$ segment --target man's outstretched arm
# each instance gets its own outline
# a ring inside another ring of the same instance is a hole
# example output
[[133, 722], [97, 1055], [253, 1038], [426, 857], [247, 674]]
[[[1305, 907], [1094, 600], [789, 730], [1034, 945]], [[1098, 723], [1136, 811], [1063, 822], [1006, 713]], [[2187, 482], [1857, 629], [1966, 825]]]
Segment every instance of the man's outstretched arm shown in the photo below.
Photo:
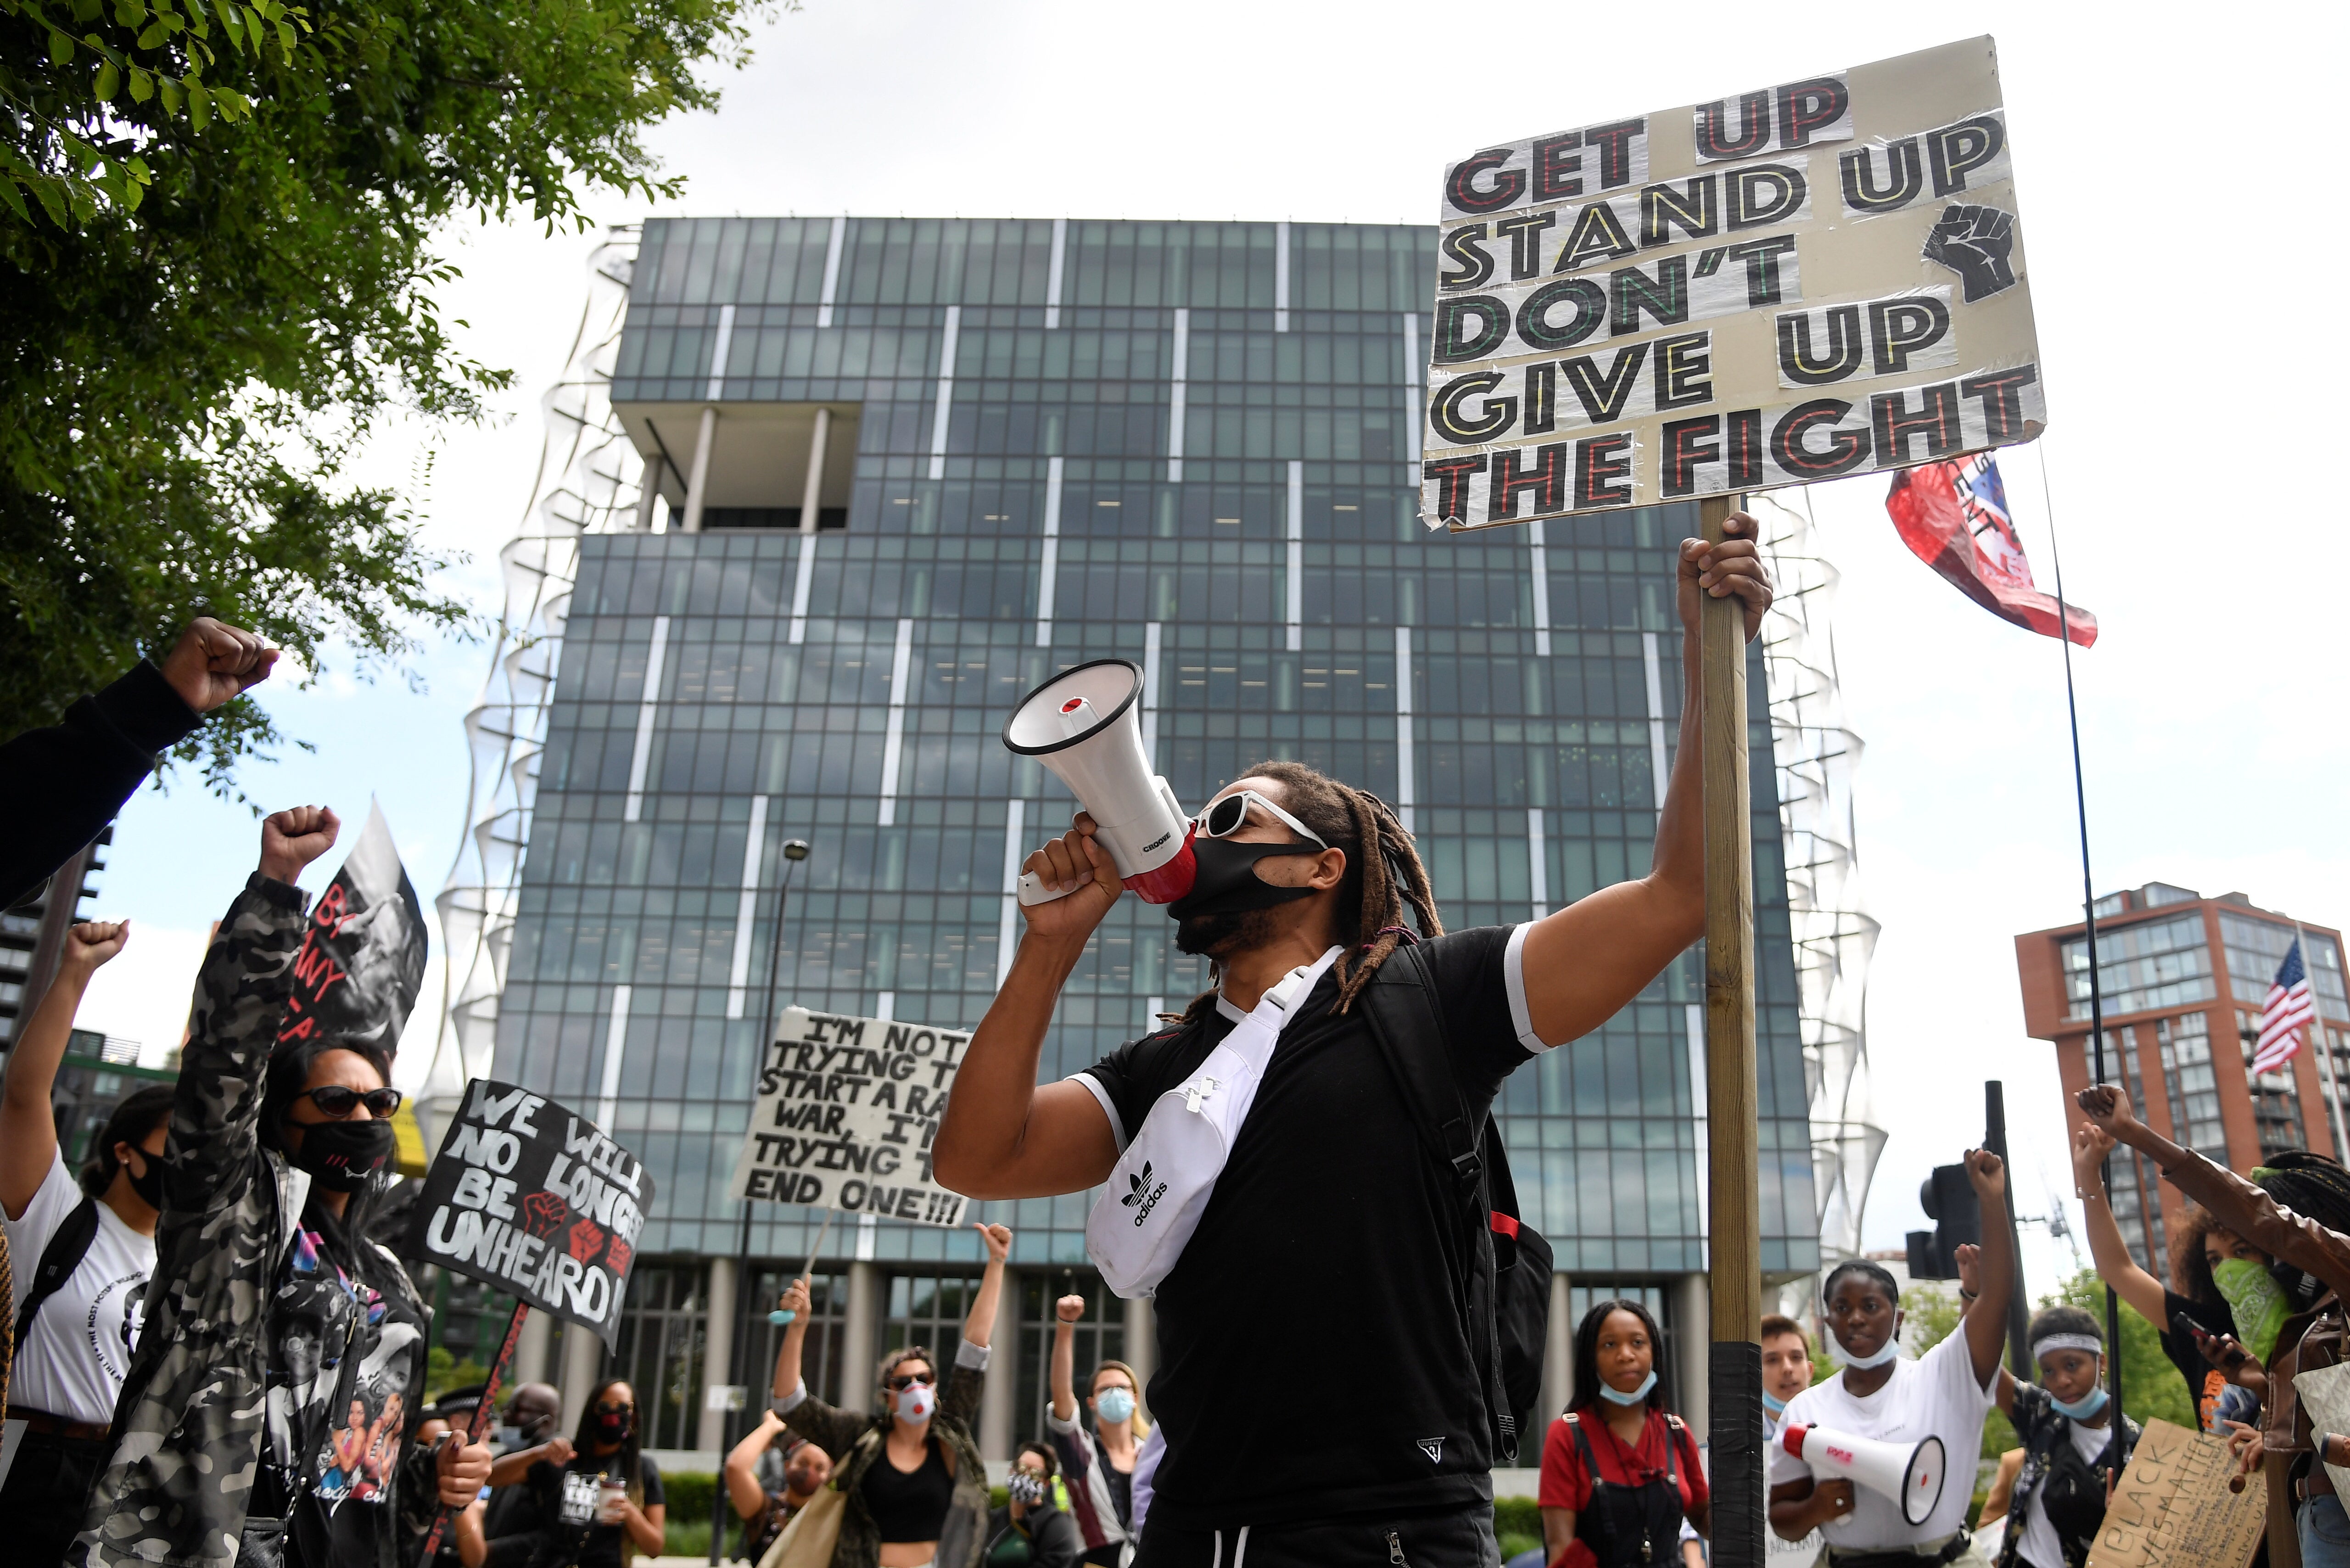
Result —
[[1091, 880], [1058, 900], [1024, 909], [1027, 928], [1004, 983], [970, 1042], [933, 1148], [933, 1170], [941, 1184], [973, 1199], [993, 1199], [1055, 1195], [1083, 1190], [1107, 1179], [1118, 1156], [1118, 1140], [1094, 1093], [1076, 1083], [1035, 1084], [1041, 1049], [1061, 987], [1075, 969], [1096, 926], [1123, 890], [1108, 855], [1091, 840], [1091, 818], [1080, 816], [1078, 827], [1031, 857], [1027, 867], [1051, 886], [1066, 885], [1090, 872]]
[[1546, 1045], [1559, 1045], [1596, 1029], [1634, 998], [1679, 953], [1703, 935], [1705, 885], [1699, 679], [1699, 625], [1703, 598], [1735, 594], [1742, 602], [1747, 639], [1753, 638], [1771, 599], [1771, 586], [1756, 548], [1756, 521], [1742, 512], [1729, 518], [1726, 541], [1717, 546], [1684, 540], [1678, 566], [1678, 602], [1683, 627], [1684, 697], [1678, 751], [1659, 813], [1651, 869], [1648, 877], [1603, 888], [1532, 925], [1522, 955], [1528, 1014], [1534, 1034]]

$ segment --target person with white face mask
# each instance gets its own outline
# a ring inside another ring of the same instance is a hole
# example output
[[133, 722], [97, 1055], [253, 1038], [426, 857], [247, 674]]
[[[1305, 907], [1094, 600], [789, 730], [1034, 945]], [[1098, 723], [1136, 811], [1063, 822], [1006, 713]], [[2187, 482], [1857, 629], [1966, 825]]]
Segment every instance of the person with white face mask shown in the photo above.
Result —
[[[988, 1260], [942, 1392], [933, 1356], [923, 1346], [901, 1346], [882, 1358], [878, 1376], [882, 1414], [837, 1408], [810, 1395], [801, 1374], [803, 1347], [812, 1314], [808, 1281], [795, 1279], [780, 1298], [779, 1307], [793, 1314], [778, 1352], [770, 1406], [792, 1436], [805, 1438], [836, 1458], [829, 1487], [846, 1495], [837, 1517], [837, 1543], [829, 1562], [836, 1568], [972, 1568], [986, 1545], [989, 1512], [988, 1481], [973, 1432], [1013, 1232], [1003, 1225], [980, 1225]], [[805, 1517], [821, 1520], [812, 1504]]]
[[[1979, 1449], [2004, 1344], [2007, 1306], [2013, 1282], [2002, 1163], [1988, 1150], [1976, 1149], [1963, 1162], [1981, 1211], [1981, 1289], [1958, 1331], [1915, 1360], [1901, 1356], [1898, 1338], [1901, 1322], [1898, 1286], [1887, 1271], [1864, 1260], [1849, 1260], [1832, 1268], [1824, 1284], [1824, 1324], [1842, 1370], [1788, 1401], [1781, 1429], [1815, 1427], [1844, 1435], [1906, 1445], [1936, 1436], [1955, 1465], [1966, 1468]], [[1773, 1450], [1769, 1525], [1789, 1542], [1825, 1529], [1826, 1568], [1927, 1568], [1952, 1563], [1983, 1563], [1965, 1527], [1970, 1487], [1950, 1483], [1924, 1523], [1908, 1524], [1898, 1501], [1842, 1479], [1815, 1480], [1810, 1466], [1783, 1447]]]
[[1140, 1415], [1138, 1401], [1139, 1384], [1132, 1367], [1121, 1360], [1104, 1360], [1095, 1370], [1087, 1386], [1090, 1420], [1080, 1419], [1074, 1387], [1075, 1329], [1085, 1310], [1084, 1297], [1070, 1294], [1058, 1300], [1050, 1366], [1051, 1399], [1045, 1420], [1070, 1493], [1070, 1513], [1086, 1541], [1085, 1563], [1102, 1568], [1122, 1568], [1131, 1561], [1139, 1531], [1133, 1519], [1133, 1481], [1139, 1448], [1150, 1429]]

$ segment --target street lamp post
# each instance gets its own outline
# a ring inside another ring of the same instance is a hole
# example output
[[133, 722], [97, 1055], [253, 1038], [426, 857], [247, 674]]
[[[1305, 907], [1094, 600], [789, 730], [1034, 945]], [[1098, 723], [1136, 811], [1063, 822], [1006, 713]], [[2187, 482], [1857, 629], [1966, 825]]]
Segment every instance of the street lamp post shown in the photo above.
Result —
[[[775, 1023], [784, 924], [793, 871], [812, 853], [807, 841], [795, 838], [785, 841], [781, 850], [785, 863], [779, 886], [773, 926], [764, 1006], [759, 1025], [762, 1054]], [[743, 1366], [749, 1314], [746, 1305], [751, 1282], [751, 1254], [752, 1201], [747, 1198], [743, 1200], [737, 1260], [736, 1290], [725, 1384], [732, 1385], [733, 1376], [745, 1370]], [[730, 1501], [723, 1471], [724, 1457], [742, 1438], [732, 1411], [722, 1423], [721, 1463], [714, 1495], [708, 1562], [713, 1568], [723, 1561], [725, 1522]]]

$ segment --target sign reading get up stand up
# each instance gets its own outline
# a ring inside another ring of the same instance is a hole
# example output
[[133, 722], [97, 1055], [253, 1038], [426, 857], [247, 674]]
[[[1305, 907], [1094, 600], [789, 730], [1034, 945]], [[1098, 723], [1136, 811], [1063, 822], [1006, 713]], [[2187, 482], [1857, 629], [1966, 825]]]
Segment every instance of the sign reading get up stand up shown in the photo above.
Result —
[[1994, 43], [1984, 37], [1679, 109], [1594, 123], [1475, 152], [1446, 169], [1424, 437], [1422, 522], [1462, 529], [1888, 470], [2037, 437], [2046, 417]]

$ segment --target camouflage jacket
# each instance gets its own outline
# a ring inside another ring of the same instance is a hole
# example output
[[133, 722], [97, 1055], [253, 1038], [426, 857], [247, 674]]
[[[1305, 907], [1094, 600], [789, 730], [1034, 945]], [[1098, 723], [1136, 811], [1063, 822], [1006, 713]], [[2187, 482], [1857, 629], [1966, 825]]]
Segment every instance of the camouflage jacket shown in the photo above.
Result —
[[[847, 1494], [831, 1568], [875, 1568], [879, 1560], [880, 1535], [859, 1490], [865, 1472], [879, 1459], [891, 1418], [868, 1412], [841, 1410], [804, 1393], [805, 1385], [797, 1397], [776, 1399], [774, 1406], [792, 1436], [807, 1438], [835, 1459], [831, 1485]], [[954, 1491], [935, 1557], [937, 1568], [974, 1568], [986, 1543], [989, 1499], [986, 1472], [970, 1428], [981, 1401], [987, 1352], [966, 1342], [959, 1347], [931, 1428], [955, 1458]]]
[[[293, 982], [293, 961], [306, 929], [304, 894], [255, 873], [221, 921], [200, 972], [166, 1151], [165, 1208], [138, 1348], [113, 1421], [112, 1449], [92, 1489], [82, 1532], [68, 1552], [68, 1563], [96, 1568], [233, 1568], [255, 1483], [265, 1425], [265, 1310], [306, 1203], [310, 1179], [256, 1141], [265, 1074]], [[390, 1564], [392, 1546], [385, 1531], [381, 1558]]]

